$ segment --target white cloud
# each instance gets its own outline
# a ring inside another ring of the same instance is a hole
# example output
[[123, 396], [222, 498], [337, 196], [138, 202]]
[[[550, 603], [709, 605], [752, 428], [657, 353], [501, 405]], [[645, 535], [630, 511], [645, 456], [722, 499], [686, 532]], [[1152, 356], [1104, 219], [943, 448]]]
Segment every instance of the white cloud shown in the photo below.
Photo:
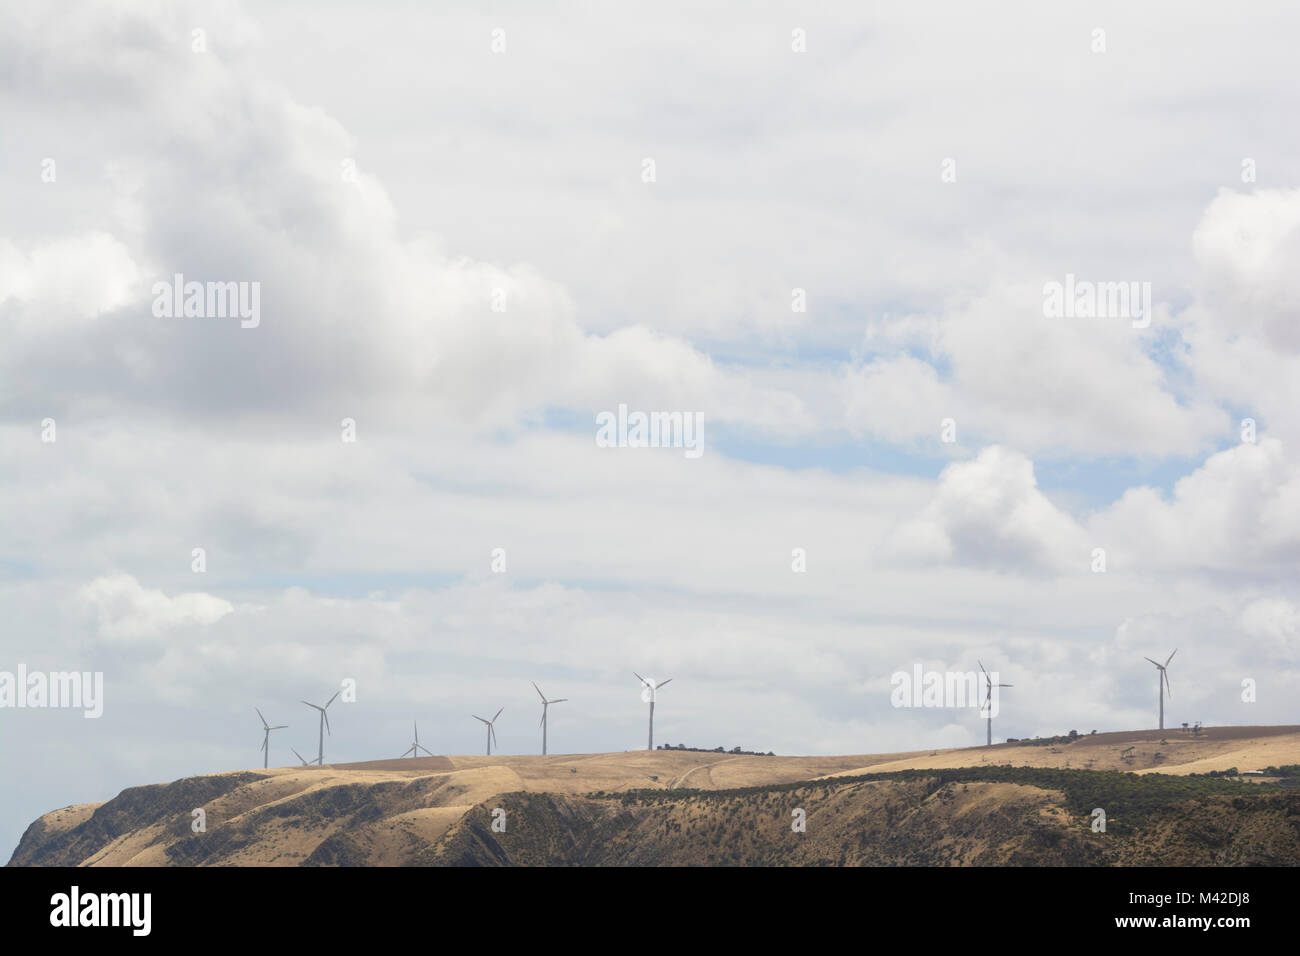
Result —
[[1254, 601], [1242, 611], [1240, 627], [1252, 648], [1292, 665], [1300, 658], [1300, 609], [1290, 601], [1282, 598], [1267, 598]]
[[941, 422], [962, 406], [950, 387], [940, 381], [936, 370], [929, 363], [907, 356], [893, 359], [877, 358], [858, 368], [850, 369], [846, 375], [845, 417], [848, 428], [856, 434], [868, 434], [905, 444], [923, 435], [935, 441], [940, 434]]
[[1294, 265], [1300, 257], [1300, 189], [1261, 189], [1252, 193], [1223, 189], [1206, 208], [1193, 235], [1193, 249], [1199, 266], [1205, 304], [1224, 333], [1232, 337], [1258, 335], [1271, 347], [1292, 355], [1300, 351], [1300, 324], [1294, 319], [1300, 308], [1300, 275]]
[[[66, 46], [46, 40], [64, 28], [52, 18], [18, 33], [19, 58], [39, 58], [50, 76], [75, 68], [90, 83], [128, 78], [150, 88], [140, 99], [110, 98], [84, 124], [106, 144], [101, 160], [118, 203], [89, 240], [64, 239], [21, 258], [12, 245], [0, 245], [0, 263], [17, 267], [0, 296], [16, 300], [18, 347], [6, 351], [5, 374], [21, 389], [35, 390], [54, 375], [64, 379], [64, 404], [148, 404], [155, 413], [316, 412], [348, 394], [349, 411], [377, 410], [389, 418], [416, 410], [446, 420], [479, 420], [498, 425], [539, 414], [551, 405], [603, 410], [625, 400], [656, 408], [703, 411], [709, 418], [789, 425], [800, 419], [799, 401], [722, 370], [682, 339], [633, 324], [600, 336], [583, 331], [567, 290], [523, 261], [506, 266], [447, 253], [431, 235], [404, 235], [384, 186], [360, 163], [353, 179], [344, 179], [341, 163], [357, 156], [357, 141], [326, 111], [304, 105], [257, 68], [242, 30], [209, 28], [212, 55], [191, 53], [187, 31], [158, 28], [155, 11], [88, 6], [85, 19], [113, 21], [110, 37], [136, 22], [132, 56], [100, 61], [104, 76]], [[146, 289], [178, 272], [192, 280], [260, 282], [263, 322], [253, 331], [213, 319], [154, 319]], [[72, 356], [61, 340], [28, 331], [88, 310], [111, 313]], [[104, 366], [104, 353], [122, 355], [120, 364]], [[143, 81], [166, 74], [165, 85]]]
[[1113, 566], [1133, 570], [1160, 570], [1198, 568], [1267, 573], [1291, 566], [1300, 554], [1300, 470], [1278, 439], [1263, 439], [1256, 444], [1244, 443], [1210, 456], [1200, 468], [1177, 482], [1169, 499], [1150, 487], [1131, 489], [1114, 505], [1095, 516], [1090, 526], [1097, 539], [1107, 543]]
[[1087, 540], [1082, 527], [1038, 490], [1032, 461], [1015, 450], [994, 445], [981, 451], [974, 460], [950, 464], [940, 476], [934, 497], [923, 512], [900, 527], [894, 541], [901, 554], [927, 560], [1004, 570], [1063, 572], [1088, 566]]
[[[1105, 59], [1087, 53], [1087, 28], [1048, 10], [996, 19], [979, 10], [828, 9], [808, 18], [809, 54], [789, 53], [790, 7], [735, 13], [660, 4], [633, 25], [594, 7], [559, 25], [508, 2], [510, 54], [488, 53], [489, 16], [435, 4], [395, 14], [289, 3], [251, 12], [226, 4], [122, 3], [0, 10], [0, 107], [9, 137], [31, 147], [0, 152], [5, 217], [0, 238], [0, 610], [26, 624], [4, 647], [9, 658], [105, 670], [111, 694], [103, 723], [71, 733], [38, 727], [30, 741], [76, 749], [13, 820], [146, 780], [249, 764], [258, 741], [253, 705], [290, 710], [349, 675], [360, 682], [360, 704], [336, 720], [331, 753], [364, 760], [403, 740], [415, 715], [436, 750], [477, 750], [466, 706], [507, 705], [506, 748], [535, 748], [532, 679], [573, 702], [552, 729], [577, 750], [637, 746], [645, 721], [631, 667], [676, 678], [661, 715], [664, 739], [799, 752], [976, 743], [983, 728], [954, 714], [894, 713], [881, 679], [919, 658], [966, 670], [978, 657], [1014, 682], [995, 733], [1017, 735], [1150, 724], [1154, 709], [1143, 655], [1178, 644], [1176, 688], [1192, 719], [1282, 722], [1296, 630], [1297, 428], [1295, 192], [1270, 187], [1205, 197], [1239, 172], [1224, 143], [1250, 142], [1264, 173], [1284, 183], [1297, 127], [1249, 125], [1293, 75], [1293, 14], [1267, 10], [1238, 23], [1125, 11]], [[590, 430], [545, 427], [555, 410], [580, 423], [617, 403], [705, 413], [706, 456], [595, 448]], [[1042, 317], [1042, 283], [1070, 272], [1096, 280], [1151, 279], [1158, 308], [1151, 328]], [[153, 319], [148, 286], [171, 273], [262, 282], [261, 326]], [[1114, 455], [1118, 464], [1206, 459], [1170, 492], [1136, 488], [1109, 507], [1096, 487], [1039, 487]], [[766, 464], [728, 458], [714, 423], [772, 447]], [[1214, 454], [1247, 413], [1261, 419], [1260, 443]], [[1258, 711], [1239, 707], [1235, 681], [1263, 672]], [[315, 723], [271, 713], [310, 751]], [[644, 155], [659, 160], [660, 181], [649, 188], [637, 178]], [[1091, 547], [1108, 548], [1108, 574], [1088, 573]], [[189, 573], [191, 547], [208, 549], [208, 575]], [[36, 423], [57, 417], [58, 443], [41, 443]], [[58, 159], [58, 182], [39, 182], [41, 156]], [[190, 51], [193, 25], [208, 28], [209, 53]], [[339, 442], [341, 418], [358, 419], [358, 443]], [[938, 441], [943, 417], [957, 420], [958, 445]], [[487, 570], [496, 546], [508, 549], [508, 574]], [[809, 312], [790, 312], [791, 288], [808, 290]], [[939, 161], [952, 156], [959, 180], [940, 183]], [[807, 551], [807, 573], [791, 571], [793, 548]], [[960, 458], [936, 478], [928, 462]]]
[[98, 620], [98, 635], [106, 641], [127, 643], [153, 640], [168, 636], [169, 631], [195, 625], [202, 628], [213, 624], [234, 611], [234, 607], [229, 601], [201, 592], [187, 592], [169, 598], [162, 590], [142, 587], [130, 574], [116, 574], [97, 578], [80, 590], [80, 597], [94, 609]]
[[[24, 320], [17, 331], [21, 334], [39, 334], [50, 340], [51, 324], [61, 319], [76, 320], [90, 319], [123, 306], [139, 289], [139, 272], [126, 247], [110, 235], [100, 232], [23, 245], [0, 238], [0, 315], [10, 314]], [[68, 328], [57, 329], [66, 334]]]

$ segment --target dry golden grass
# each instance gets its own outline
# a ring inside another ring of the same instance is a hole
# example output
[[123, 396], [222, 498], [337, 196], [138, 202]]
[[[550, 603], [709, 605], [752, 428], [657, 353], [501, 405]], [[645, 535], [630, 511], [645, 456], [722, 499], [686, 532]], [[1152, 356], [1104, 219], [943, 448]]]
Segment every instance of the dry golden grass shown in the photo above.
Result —
[[[248, 845], [232, 844], [220, 862], [240, 865], [292, 865], [304, 861], [331, 837], [379, 865], [409, 860], [413, 846], [432, 846], [472, 808], [498, 795], [522, 791], [574, 795], [642, 789], [731, 789], [884, 771], [1008, 764], [1019, 766], [1186, 774], [1229, 769], [1261, 769], [1268, 765], [1300, 764], [1300, 726], [1209, 728], [1196, 737], [1179, 730], [1127, 732], [1078, 737], [1074, 742], [1045, 745], [1014, 744], [908, 753], [791, 757], [672, 751], [534, 756], [447, 756], [247, 771], [257, 777], [204, 804], [209, 828], [231, 833], [256, 829], [256, 840]], [[79, 865], [159, 865], [171, 862], [166, 849], [178, 842], [174, 821], [170, 834], [162, 823], [135, 829], [99, 848]], [[347, 813], [312, 812], [314, 799], [326, 805], [340, 794], [394, 781], [414, 784], [413, 796], [374, 823], [349, 826]], [[972, 788], [952, 812], [984, 812], [983, 803], [1026, 798], [1015, 785], [990, 784]], [[47, 838], [69, 831], [88, 820], [99, 804], [83, 804], [55, 810], [41, 818]], [[284, 803], [285, 814], [266, 812]], [[1120, 754], [1132, 746], [1131, 760]]]
[[[1230, 769], [1260, 769], [1269, 765], [1300, 764], [1300, 726], [1203, 728], [1197, 737], [1179, 730], [1134, 731], [1081, 736], [1073, 742], [1047, 745], [999, 744], [993, 746], [872, 756], [842, 773], [847, 774], [928, 768], [947, 768], [1003, 764], [1016, 766], [1187, 774]], [[1133, 747], [1130, 760], [1121, 756], [1128, 747]]]

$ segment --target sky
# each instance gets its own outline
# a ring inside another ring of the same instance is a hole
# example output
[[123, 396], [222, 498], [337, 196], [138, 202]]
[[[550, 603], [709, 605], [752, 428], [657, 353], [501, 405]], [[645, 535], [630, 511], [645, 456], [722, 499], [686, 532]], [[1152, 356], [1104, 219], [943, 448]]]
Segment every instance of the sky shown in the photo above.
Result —
[[[981, 744], [986, 728], [973, 709], [893, 707], [891, 674], [991, 670], [1004, 682], [994, 738], [1155, 727], [1155, 659], [1172, 661], [1166, 724], [1296, 724], [1293, 689], [1300, 674], [1300, 323], [1300, 87], [1294, 82], [1295, 7], [1249, 2], [1228, 19], [1176, 3], [910, 4], [662, 3], [625, 10], [594, 3], [109, 2], [0, 3], [0, 671], [102, 672], [104, 711], [0, 707], [0, 851], [42, 813], [142, 784], [260, 764], [260, 709], [273, 724], [272, 764], [315, 755], [317, 704], [349, 682], [356, 699], [333, 704], [326, 761], [392, 758], [409, 747], [412, 721], [433, 753], [477, 753], [491, 712], [505, 753], [540, 750], [538, 684], [551, 698], [551, 752], [612, 752], [644, 746], [646, 709], [634, 671], [661, 680], [656, 741], [799, 754], [880, 752]], [[699, 417], [703, 452], [598, 443], [597, 417], [620, 409]], [[165, 314], [156, 288], [174, 277], [258, 289], [258, 316]], [[1147, 289], [1151, 308], [1138, 314], [1048, 314], [1048, 289], [1068, 281]]]

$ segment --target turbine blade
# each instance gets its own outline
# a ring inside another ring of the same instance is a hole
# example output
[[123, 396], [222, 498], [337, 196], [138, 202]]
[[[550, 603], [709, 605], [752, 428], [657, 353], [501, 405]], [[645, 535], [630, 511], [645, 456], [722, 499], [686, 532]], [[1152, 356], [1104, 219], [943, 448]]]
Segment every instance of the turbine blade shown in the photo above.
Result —
[[500, 713], [505, 709], [502, 706], [494, 716], [493, 721], [494, 722], [500, 715]]
[[543, 702], [545, 703], [546, 699], [544, 695], [540, 690], [539, 686], [534, 682], [530, 682], [538, 693]]
[[335, 692], [335, 693], [324, 706], [327, 708], [339, 695], [341, 692], [341, 690]]
[[644, 684], [650, 683], [643, 677], [637, 673], [633, 672], [636, 677]]
[[321, 714], [324, 721], [325, 727], [327, 734], [332, 735], [332, 731], [329, 723], [327, 714], [323, 708]]
[[984, 674], [985, 674], [986, 678], [988, 677], [987, 671], [984, 668], [981, 662], [977, 658], [977, 663]]
[[556, 700], [551, 700], [546, 703], [552, 704], [562, 702], [567, 702], [569, 699], [554, 699]]
[[261, 713], [260, 710], [255, 707], [255, 711], [257, 712], [260, 719], [261, 719], [265, 728], [267, 726], [267, 722], [266, 722], [264, 717]]
[[290, 725], [279, 725], [269, 728], [270, 730], [281, 729], [287, 729]]
[[1013, 687], [1014, 685], [1003, 683], [996, 686], [1003, 687]]
[[1165, 663], [1166, 667], [1178, 650], [1176, 647], [1173, 652], [1169, 656]]
[[542, 726], [546, 721], [546, 715], [545, 710], [539, 722], [538, 727]]
[[1164, 681], [1167, 696], [1172, 700], [1172, 692], [1168, 677], [1167, 672], [1162, 669], [1161, 673]]
[[1148, 657], [1143, 658], [1145, 659], [1152, 663], [1159, 668], [1160, 667], [1162, 667], [1162, 665]]
[[431, 751], [430, 751], [426, 748], [422, 746], [421, 745], [419, 749], [424, 750], [424, 752], [430, 756], [434, 756]]
[[672, 682], [672, 678], [668, 679], [660, 682], [655, 685], [656, 689], [664, 687], [668, 683]]

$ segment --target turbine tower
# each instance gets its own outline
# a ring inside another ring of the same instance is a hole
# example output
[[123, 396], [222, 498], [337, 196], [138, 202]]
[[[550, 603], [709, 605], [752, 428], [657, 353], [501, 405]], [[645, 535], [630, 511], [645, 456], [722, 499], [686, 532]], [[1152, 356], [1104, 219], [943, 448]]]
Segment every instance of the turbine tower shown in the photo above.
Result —
[[543, 755], [547, 755], [547, 714], [549, 705], [555, 703], [564, 702], [568, 699], [561, 699], [547, 700], [536, 683], [532, 682], [534, 687], [537, 691], [543, 703], [543, 713], [540, 724], [543, 731], [543, 737], [542, 741], [543, 747]]
[[276, 729], [286, 729], [288, 725], [269, 726], [265, 720], [259, 709], [255, 708], [264, 726], [264, 741], [260, 749], [264, 752], [264, 770], [269, 765], [269, 736], [270, 732]]
[[1163, 665], [1156, 661], [1149, 658], [1144, 658], [1153, 664], [1158, 670], [1159, 728], [1163, 731], [1163, 703], [1166, 692], [1172, 698], [1171, 689], [1167, 675], [1167, 667], [1177, 650], [1176, 647]]
[[1002, 683], [994, 685], [991, 678], [988, 673], [983, 667], [982, 663], [977, 660], [981, 670], [984, 674], [987, 686], [986, 695], [984, 706], [987, 718], [986, 746], [992, 746], [991, 722], [992, 720], [991, 701], [992, 693], [994, 687], [1012, 687], [1013, 685]]
[[418, 750], [422, 750], [430, 756], [434, 756], [430, 751], [419, 743], [418, 736], [418, 725], [413, 721], [414, 735], [414, 741], [410, 749], [403, 754], [402, 757], [409, 755], [413, 758], [418, 757]]
[[642, 697], [649, 702], [649, 719], [648, 750], [653, 751], [653, 723], [656, 695], [657, 689], [661, 688], [671, 681], [672, 677], [661, 682], [656, 682], [652, 679], [647, 679], [633, 672], [644, 686]]
[[495, 716], [490, 721], [476, 715], [471, 716], [487, 725], [487, 746], [486, 753], [490, 756], [492, 752], [492, 746], [495, 741], [494, 723], [504, 708], [500, 708]]
[[299, 701], [320, 712], [320, 724], [319, 743], [317, 765], [323, 765], [323, 738], [325, 734], [329, 729], [329, 724], [326, 709], [339, 695], [340, 690], [336, 692], [323, 707], [304, 701]]

